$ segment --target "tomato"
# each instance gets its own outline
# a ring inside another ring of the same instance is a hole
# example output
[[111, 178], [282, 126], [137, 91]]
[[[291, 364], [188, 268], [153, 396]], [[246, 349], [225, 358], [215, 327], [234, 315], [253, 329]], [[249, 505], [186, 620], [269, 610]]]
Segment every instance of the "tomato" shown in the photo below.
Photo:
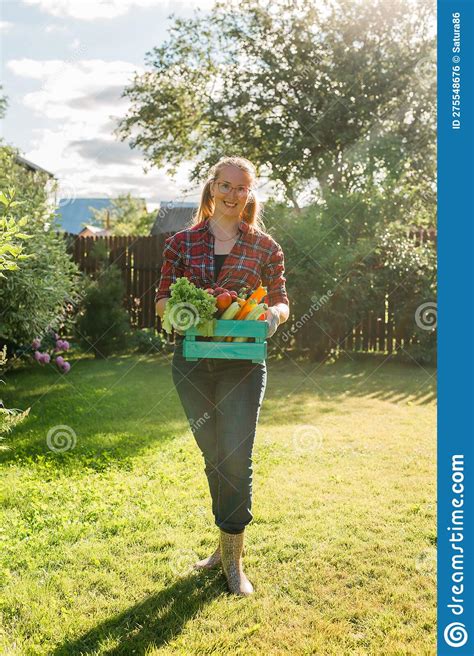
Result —
[[217, 296], [216, 299], [217, 308], [221, 311], [223, 311], [228, 308], [231, 304], [233, 300], [232, 297], [229, 292], [225, 291]]

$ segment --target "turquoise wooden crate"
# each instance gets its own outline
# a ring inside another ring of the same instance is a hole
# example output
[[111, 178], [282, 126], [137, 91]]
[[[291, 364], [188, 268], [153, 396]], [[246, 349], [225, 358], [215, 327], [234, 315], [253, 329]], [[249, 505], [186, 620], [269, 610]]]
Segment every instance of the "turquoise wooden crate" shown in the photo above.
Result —
[[185, 331], [185, 338], [183, 342], [183, 356], [190, 361], [196, 361], [201, 358], [244, 359], [250, 359], [254, 362], [263, 362], [267, 356], [267, 345], [266, 338], [269, 324], [265, 321], [251, 320], [215, 320], [214, 337], [221, 337], [229, 336], [238, 337], [254, 337], [256, 342], [197, 341], [200, 334], [196, 327], [192, 327]]

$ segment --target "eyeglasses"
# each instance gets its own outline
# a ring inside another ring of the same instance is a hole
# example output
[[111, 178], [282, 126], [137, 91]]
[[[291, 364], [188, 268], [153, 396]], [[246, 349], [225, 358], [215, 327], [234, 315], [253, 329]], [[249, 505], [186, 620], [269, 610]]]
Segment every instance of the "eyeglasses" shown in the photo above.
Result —
[[227, 182], [218, 182], [217, 185], [220, 193], [226, 194], [230, 192], [234, 188], [236, 189], [237, 196], [240, 198], [246, 198], [251, 191], [251, 189], [245, 186], [234, 187]]

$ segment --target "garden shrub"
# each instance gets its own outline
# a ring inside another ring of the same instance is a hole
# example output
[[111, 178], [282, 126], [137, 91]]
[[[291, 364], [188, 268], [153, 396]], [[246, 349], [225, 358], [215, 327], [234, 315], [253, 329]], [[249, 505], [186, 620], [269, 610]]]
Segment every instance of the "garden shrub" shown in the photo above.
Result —
[[92, 351], [97, 358], [103, 358], [114, 353], [122, 352], [126, 347], [131, 335], [129, 317], [127, 311], [123, 306], [124, 286], [120, 269], [114, 264], [108, 264], [105, 254], [101, 251], [102, 245], [96, 244], [93, 250], [93, 256], [99, 259], [99, 266], [97, 274], [86, 282], [84, 294], [76, 319], [74, 331], [77, 341], [87, 351]]

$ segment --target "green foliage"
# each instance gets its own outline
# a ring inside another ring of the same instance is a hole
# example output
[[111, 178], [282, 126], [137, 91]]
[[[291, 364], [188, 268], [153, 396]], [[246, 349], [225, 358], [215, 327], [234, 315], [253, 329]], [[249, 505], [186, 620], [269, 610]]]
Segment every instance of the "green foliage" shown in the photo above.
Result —
[[126, 236], [130, 235], [139, 236], [148, 236], [154, 221], [154, 213], [148, 213], [144, 202], [127, 194], [114, 199], [111, 207], [99, 210], [92, 208], [93, 216], [93, 224], [106, 229], [108, 223], [112, 235], [121, 236]]
[[35, 337], [40, 336], [49, 328], [61, 330], [66, 304], [76, 297], [79, 277], [79, 271], [67, 252], [64, 239], [56, 233], [57, 226], [49, 202], [47, 186], [50, 182], [46, 174], [29, 172], [15, 160], [16, 150], [3, 145], [0, 149], [0, 189], [15, 189], [15, 197], [19, 200], [8, 205], [9, 226], [14, 221], [28, 237], [22, 244], [21, 264], [17, 270], [8, 271], [0, 286], [0, 340], [19, 346], [29, 342]]
[[287, 0], [231, 0], [217, 3], [212, 13], [185, 20], [175, 18], [167, 42], [147, 54], [148, 71], [136, 77], [125, 93], [131, 103], [130, 110], [119, 126], [118, 135], [142, 150], [149, 161], [173, 174], [184, 159], [197, 161], [190, 179], [200, 179], [222, 154], [242, 153], [256, 164], [261, 176], [268, 176], [296, 207], [310, 180], [318, 182], [320, 189], [359, 191], [386, 178], [426, 186], [436, 167], [435, 132], [436, 45], [432, 3], [422, 0], [413, 1], [408, 12], [405, 0], [335, 0], [325, 12], [312, 0], [299, 0], [296, 7], [289, 7]]
[[161, 352], [164, 348], [166, 341], [163, 336], [155, 332], [154, 328], [144, 328], [142, 329], [138, 329], [133, 332], [132, 340], [132, 344], [137, 352], [147, 354], [152, 354], [156, 352]]
[[96, 278], [90, 280], [86, 283], [84, 296], [76, 318], [75, 334], [79, 343], [85, 350], [93, 352], [96, 358], [102, 358], [125, 349], [130, 335], [130, 329], [128, 313], [123, 306], [124, 286], [120, 269], [114, 264], [108, 265], [102, 253], [95, 249], [95, 256], [99, 258], [100, 265]]
[[[431, 328], [436, 312], [436, 252], [432, 244], [417, 244], [406, 236], [406, 230], [399, 224], [393, 224], [378, 234], [378, 251], [380, 260], [383, 265], [379, 275], [381, 287], [387, 290], [388, 297], [395, 316], [398, 335], [412, 336], [415, 340], [410, 344], [404, 344], [400, 352], [402, 359], [431, 365], [436, 363], [436, 333]], [[430, 311], [432, 316], [417, 318], [419, 311], [426, 304], [434, 308]]]
[[[14, 427], [18, 425], [26, 419], [30, 411], [30, 408], [23, 410], [16, 408], [5, 408], [0, 397], [0, 442], [4, 440], [6, 436], [10, 434]], [[6, 345], [0, 350], [0, 373], [1, 373], [6, 364], [7, 360], [6, 353], [7, 350]], [[0, 379], [0, 383], [4, 383], [4, 381]], [[2, 444], [2, 451], [4, 447]]]
[[23, 253], [23, 248], [22, 241], [32, 237], [20, 231], [27, 225], [27, 216], [17, 220], [9, 215], [14, 208], [21, 204], [14, 200], [15, 194], [15, 189], [10, 189], [5, 192], [0, 192], [0, 278], [6, 278], [4, 271], [14, 271], [18, 270], [18, 262], [33, 257], [32, 253], [28, 255]]
[[265, 221], [268, 230], [282, 246], [285, 253], [287, 285], [293, 318], [277, 332], [276, 337], [282, 347], [297, 343], [310, 350], [313, 359], [321, 357], [337, 346], [337, 339], [343, 339], [371, 310], [382, 316], [387, 301], [395, 315], [397, 334], [416, 340], [413, 347], [402, 345], [406, 355], [419, 353], [418, 340], [422, 341], [432, 354], [436, 345], [433, 333], [430, 338], [416, 325], [415, 316], [418, 307], [427, 302], [434, 302], [436, 297], [436, 253], [432, 244], [417, 244], [407, 234], [407, 227], [387, 212], [384, 196], [374, 194], [368, 197], [362, 193], [329, 197], [324, 205], [314, 205], [297, 214], [276, 203], [267, 203]]

